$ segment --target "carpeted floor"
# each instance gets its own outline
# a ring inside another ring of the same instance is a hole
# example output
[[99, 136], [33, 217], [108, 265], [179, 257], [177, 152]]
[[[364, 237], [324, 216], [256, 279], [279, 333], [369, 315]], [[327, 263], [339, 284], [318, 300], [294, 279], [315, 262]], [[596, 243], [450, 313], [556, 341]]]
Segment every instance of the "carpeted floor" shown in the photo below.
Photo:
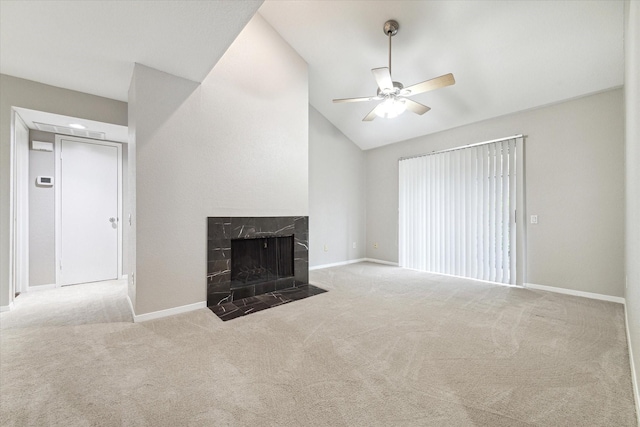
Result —
[[119, 308], [127, 304], [123, 286], [108, 298], [89, 291], [87, 306], [106, 308], [61, 322], [38, 311], [55, 308], [26, 302], [30, 294], [19, 297], [14, 311], [0, 314], [0, 425], [9, 426], [485, 426], [636, 426], [622, 305], [557, 294], [506, 287], [404, 270], [394, 267], [364, 263], [310, 272], [310, 282], [330, 292], [224, 322], [207, 309], [137, 324]]
[[64, 326], [94, 323], [125, 322], [132, 322], [133, 318], [129, 303], [126, 298], [127, 280], [118, 280], [75, 285], [49, 290], [24, 293], [14, 300], [14, 310], [0, 314], [0, 329], [46, 326]]

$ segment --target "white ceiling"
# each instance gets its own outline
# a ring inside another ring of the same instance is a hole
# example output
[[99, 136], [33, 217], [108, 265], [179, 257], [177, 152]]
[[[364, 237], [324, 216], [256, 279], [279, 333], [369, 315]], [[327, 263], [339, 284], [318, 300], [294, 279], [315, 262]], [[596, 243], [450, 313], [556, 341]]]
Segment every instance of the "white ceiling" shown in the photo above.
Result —
[[25, 1], [1, 0], [0, 5], [0, 73], [127, 102], [134, 62], [198, 82], [203, 80], [259, 7], [263, 0], [171, 1], [61, 1]]
[[[361, 148], [367, 149], [619, 86], [623, 84], [623, 1], [266, 1], [259, 12], [309, 64], [310, 103]], [[202, 81], [261, 4], [261, 0], [181, 1], [26, 1], [2, 0], [0, 4], [0, 73], [124, 101], [126, 100], [134, 63], [139, 63], [195, 81]], [[393, 78], [408, 86], [452, 71], [457, 85], [412, 97], [433, 109], [421, 117], [408, 112], [395, 119], [361, 122], [376, 103], [333, 104], [330, 99], [374, 95], [376, 86], [369, 69], [387, 65], [388, 43], [381, 26], [390, 18], [400, 22], [400, 31], [393, 39]]]
[[[267, 0], [258, 11], [309, 64], [310, 103], [347, 136], [362, 148], [367, 149], [427, 134], [620, 86], [623, 82], [623, 26], [624, 2], [612, 0], [604, 1], [277, 1]], [[388, 40], [382, 28], [387, 19], [397, 19], [401, 28], [393, 39], [392, 78], [407, 86], [451, 72], [456, 78], [456, 85], [411, 97], [433, 109], [422, 116], [407, 112], [395, 119], [376, 119], [372, 122], [362, 122], [362, 118], [375, 106], [375, 102], [332, 104], [332, 98], [375, 96], [377, 86], [369, 70], [388, 65]]]

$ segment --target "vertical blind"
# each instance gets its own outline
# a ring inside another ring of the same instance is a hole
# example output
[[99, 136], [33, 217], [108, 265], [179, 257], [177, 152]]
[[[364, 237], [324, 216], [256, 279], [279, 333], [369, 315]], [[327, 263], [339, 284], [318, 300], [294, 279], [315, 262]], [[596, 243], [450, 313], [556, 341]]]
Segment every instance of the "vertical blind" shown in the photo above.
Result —
[[516, 284], [516, 235], [515, 220], [516, 198], [516, 138], [509, 139], [407, 159], [399, 160], [399, 262], [402, 267], [511, 284]]

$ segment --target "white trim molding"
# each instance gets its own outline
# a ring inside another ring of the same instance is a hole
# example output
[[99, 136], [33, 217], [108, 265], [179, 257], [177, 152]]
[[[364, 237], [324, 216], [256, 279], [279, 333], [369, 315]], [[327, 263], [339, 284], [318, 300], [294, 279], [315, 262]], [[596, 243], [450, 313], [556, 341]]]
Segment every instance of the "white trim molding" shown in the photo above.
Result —
[[132, 316], [133, 321], [135, 322], [135, 312], [133, 304], [131, 299], [127, 291], [127, 299]]
[[326, 268], [342, 266], [352, 264], [364, 262], [368, 262], [386, 265], [398, 266], [398, 262], [393, 262], [376, 259], [370, 258], [360, 258], [356, 259], [327, 264], [309, 267], [309, 271], [317, 270]]
[[206, 301], [201, 302], [191, 304], [158, 311], [137, 315], [136, 316], [134, 312], [134, 322], [137, 323], [161, 318], [192, 311], [208, 307]]
[[629, 329], [628, 312], [625, 304], [625, 321], [626, 333], [630, 367], [631, 373], [632, 386], [634, 397], [636, 409], [636, 416], [640, 426], [640, 390], [639, 390], [637, 373], [635, 369], [630, 333]]
[[33, 285], [28, 286], [26, 291], [29, 292], [48, 290], [54, 289], [56, 288], [56, 284], [55, 283], [53, 284]]
[[12, 310], [14, 305], [14, 302], [12, 302], [7, 306], [0, 306], [0, 312], [7, 312]]
[[588, 298], [593, 299], [625, 304], [625, 300], [623, 297], [619, 297], [595, 293], [580, 291], [569, 289], [557, 287], [542, 285], [535, 284], [531, 283], [525, 283], [524, 287], [529, 289], [533, 289], [547, 291], [557, 293], [570, 295]]
[[309, 267], [309, 271], [327, 268], [340, 266], [363, 262], [367, 259], [364, 258], [358, 258], [360, 259], [356, 259], [338, 262]]
[[365, 258], [360, 261], [364, 262], [368, 262], [386, 265], [396, 266], [396, 267], [400, 265], [396, 262], [393, 262], [382, 260], [371, 258]]

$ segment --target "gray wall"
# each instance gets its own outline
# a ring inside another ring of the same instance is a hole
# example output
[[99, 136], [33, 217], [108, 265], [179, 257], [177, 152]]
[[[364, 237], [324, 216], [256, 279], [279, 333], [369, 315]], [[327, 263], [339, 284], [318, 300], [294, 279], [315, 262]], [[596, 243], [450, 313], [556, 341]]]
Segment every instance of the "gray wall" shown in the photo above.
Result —
[[54, 284], [56, 279], [55, 264], [55, 194], [54, 187], [48, 187], [36, 186], [36, 176], [55, 176], [55, 163], [54, 152], [36, 151], [31, 149], [33, 140], [55, 143], [55, 134], [30, 129], [29, 137], [30, 141], [29, 164], [29, 244], [29, 286]]
[[127, 104], [122, 102], [87, 94], [42, 84], [2, 74], [0, 78], [0, 152], [0, 306], [8, 306], [14, 298], [10, 289], [9, 276], [10, 229], [9, 225], [10, 199], [11, 107], [14, 106], [121, 125], [127, 126]]
[[308, 216], [308, 88], [307, 65], [260, 15], [255, 15], [201, 85], [136, 64], [129, 99], [131, 126], [135, 133], [130, 151], [130, 188], [135, 187], [135, 239], [129, 247], [137, 247], [135, 259], [130, 257], [130, 269], [135, 269], [135, 287], [131, 285], [130, 292], [135, 294], [135, 313], [140, 314], [206, 301], [206, 220], [208, 216]]
[[365, 153], [358, 147], [314, 108], [309, 106], [309, 221], [310, 245], [309, 249], [310, 267], [364, 258], [365, 254], [366, 201], [365, 196], [366, 184]]
[[636, 381], [635, 385], [637, 410], [640, 411], [637, 380], [640, 373], [640, 77], [640, 21], [640, 2], [631, 1], [626, 3], [625, 18], [625, 81], [626, 132], [626, 262], [627, 287], [625, 291], [626, 311], [630, 340], [630, 349], [633, 354], [632, 362]]
[[[606, 92], [545, 107], [493, 119], [367, 151], [367, 257], [394, 262], [398, 260], [397, 232], [398, 222], [398, 158], [518, 134], [525, 133], [526, 215], [538, 214], [539, 225], [527, 224], [527, 283], [551, 286], [621, 297], [624, 293], [624, 115], [622, 89], [614, 89]], [[372, 248], [377, 241], [379, 249]]]

